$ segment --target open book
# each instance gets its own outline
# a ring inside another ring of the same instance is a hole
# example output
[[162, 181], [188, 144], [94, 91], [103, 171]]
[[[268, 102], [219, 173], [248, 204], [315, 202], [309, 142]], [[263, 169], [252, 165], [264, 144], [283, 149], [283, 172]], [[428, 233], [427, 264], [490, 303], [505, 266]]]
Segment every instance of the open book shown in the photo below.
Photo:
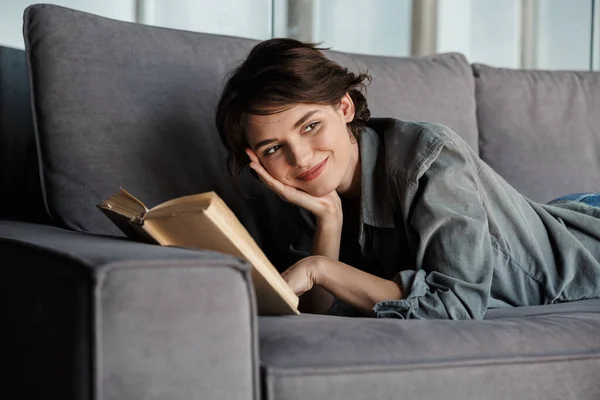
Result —
[[135, 240], [159, 244], [163, 246], [175, 246], [211, 250], [237, 256], [246, 260], [252, 265], [252, 276], [260, 315], [291, 315], [298, 314], [298, 298], [234, 214], [220, 197], [214, 192], [210, 192], [182, 197], [167, 201], [149, 209], [139, 200], [122, 188], [118, 192], [96, 206], [130, 238]]

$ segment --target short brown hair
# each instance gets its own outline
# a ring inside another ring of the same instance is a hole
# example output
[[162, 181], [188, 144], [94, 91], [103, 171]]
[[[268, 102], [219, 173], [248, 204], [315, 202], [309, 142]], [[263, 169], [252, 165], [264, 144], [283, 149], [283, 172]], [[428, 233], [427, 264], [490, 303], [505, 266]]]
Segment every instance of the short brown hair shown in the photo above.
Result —
[[276, 38], [261, 42], [252, 49], [243, 63], [231, 72], [223, 91], [216, 112], [216, 126], [222, 141], [228, 151], [228, 171], [235, 178], [250, 161], [244, 150], [248, 146], [245, 129], [249, 115], [272, 115], [286, 110], [297, 104], [318, 104], [336, 106], [347, 92], [355, 104], [355, 117], [348, 125], [349, 130], [356, 139], [370, 117], [367, 101], [361, 91], [366, 88], [364, 80], [371, 82], [371, 77], [366, 73], [354, 74], [325, 56], [318, 44], [283, 38]]

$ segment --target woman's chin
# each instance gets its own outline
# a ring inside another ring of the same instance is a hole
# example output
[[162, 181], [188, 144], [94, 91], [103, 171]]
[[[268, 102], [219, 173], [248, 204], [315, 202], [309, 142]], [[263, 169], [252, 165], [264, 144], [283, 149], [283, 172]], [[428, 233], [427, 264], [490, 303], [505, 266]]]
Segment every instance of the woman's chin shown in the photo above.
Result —
[[310, 185], [306, 185], [306, 186], [302, 188], [298, 188], [300, 189], [315, 197], [322, 197], [327, 195], [336, 189], [336, 185], [316, 185], [314, 186]]

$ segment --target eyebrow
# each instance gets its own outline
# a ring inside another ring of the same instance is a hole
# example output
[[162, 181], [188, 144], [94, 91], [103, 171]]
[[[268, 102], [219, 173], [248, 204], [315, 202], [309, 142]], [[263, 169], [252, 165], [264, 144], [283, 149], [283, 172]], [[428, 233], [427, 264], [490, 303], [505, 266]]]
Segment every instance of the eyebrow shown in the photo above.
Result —
[[[304, 122], [314, 114], [320, 111], [318, 110], [314, 110], [308, 112], [297, 121], [294, 125], [292, 129], [296, 129], [301, 126]], [[266, 145], [276, 141], [275, 139], [266, 139], [257, 143], [254, 148], [255, 151], [260, 148]]]

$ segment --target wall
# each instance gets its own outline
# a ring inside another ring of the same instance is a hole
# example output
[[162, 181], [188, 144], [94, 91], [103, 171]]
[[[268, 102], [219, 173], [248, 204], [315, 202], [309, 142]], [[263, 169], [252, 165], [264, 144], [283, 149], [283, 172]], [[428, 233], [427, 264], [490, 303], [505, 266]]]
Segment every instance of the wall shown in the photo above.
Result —
[[376, 0], [369, 3], [370, 7], [365, 5], [365, 0], [315, 0], [315, 36], [314, 40], [323, 41], [326, 46], [330, 46], [337, 50], [350, 52], [383, 55], [407, 56], [410, 52], [410, 40], [411, 0]]
[[262, 40], [270, 38], [272, 34], [272, 17], [271, 13], [272, 7], [271, 0], [146, 0], [144, 14], [142, 22], [154, 25], [179, 29], [246, 37]]
[[[16, 0], [1, 0], [0, 5], [0, 45], [22, 49], [24, 48], [22, 29], [22, 21], [24, 9], [28, 6], [32, 4], [40, 3], [40, 1]], [[135, 21], [135, 0], [57, 0], [50, 3], [80, 10], [111, 18], [127, 21]]]
[[[538, 48], [537, 60], [540, 67], [558, 69], [589, 69], [590, 61], [591, 21], [591, 0], [537, 0], [538, 16], [537, 26]], [[600, 42], [596, 42], [596, 49], [600, 47]]]
[[[464, 53], [471, 62], [480, 62], [496, 66], [515, 68], [521, 67], [521, 14], [522, 0], [438, 0], [438, 51], [458, 51]], [[535, 0], [533, 24], [534, 50], [532, 67], [546, 69], [590, 69], [591, 0]], [[596, 13], [595, 70], [600, 68], [600, 40], [600, 1], [597, 0]]]
[[[217, 33], [262, 39], [271, 37], [272, 4], [270, 0], [145, 0], [140, 2], [140, 22], [160, 26], [212, 33]], [[0, 0], [0, 45], [23, 49], [22, 20], [23, 12], [26, 7], [32, 4], [40, 3], [40, 1], [16, 0]], [[47, 2], [115, 19], [132, 22], [136, 21], [136, 0], [57, 0]]]
[[[125, 21], [138, 21], [153, 25], [181, 29], [254, 38], [261, 40], [274, 36], [286, 36], [288, 32], [287, 0], [56, 0], [51, 3]], [[314, 41], [323, 41], [324, 45], [340, 51], [383, 55], [410, 56], [412, 2], [417, 0], [295, 0], [290, 1], [307, 3], [310, 32], [304, 34]], [[516, 68], [521, 67], [521, 14], [522, 0], [438, 0], [437, 27], [437, 52], [457, 51], [465, 54], [471, 62], [480, 62], [496, 66]], [[531, 67], [549, 69], [588, 69], [591, 61], [595, 69], [600, 69], [600, 0], [596, 0], [595, 21], [595, 53], [592, 60], [590, 53], [591, 15], [591, 0], [527, 0], [533, 2], [535, 10], [533, 44], [534, 50], [531, 55]], [[22, 13], [27, 6], [37, 2], [25, 0], [0, 0], [0, 45], [24, 49], [22, 34]]]

